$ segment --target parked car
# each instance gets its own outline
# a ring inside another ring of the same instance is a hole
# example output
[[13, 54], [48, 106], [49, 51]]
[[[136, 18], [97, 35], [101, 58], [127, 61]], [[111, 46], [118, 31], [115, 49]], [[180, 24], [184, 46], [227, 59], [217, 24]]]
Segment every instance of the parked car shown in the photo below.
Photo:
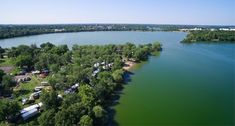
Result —
[[19, 75], [25, 75], [27, 72], [25, 70], [21, 70], [18, 74]]
[[22, 100], [22, 105], [25, 105], [27, 103], [28, 99], [28, 98], [23, 97]]
[[38, 86], [34, 88], [34, 92], [36, 92], [40, 91], [45, 87], [43, 86]]

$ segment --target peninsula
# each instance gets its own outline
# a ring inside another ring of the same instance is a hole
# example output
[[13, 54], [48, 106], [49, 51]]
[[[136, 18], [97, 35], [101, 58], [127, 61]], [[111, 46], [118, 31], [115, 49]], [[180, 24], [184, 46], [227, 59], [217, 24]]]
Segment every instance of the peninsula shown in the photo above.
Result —
[[[7, 123], [22, 124], [28, 123], [32, 125], [76, 125], [78, 124], [82, 126], [99, 125], [106, 125], [110, 119], [108, 112], [110, 106], [116, 90], [120, 89], [124, 81], [124, 75], [133, 64], [146, 60], [147, 60], [151, 53], [162, 50], [161, 44], [157, 42], [137, 46], [131, 43], [127, 43], [122, 45], [83, 45], [85, 46], [74, 45], [71, 50], [65, 45], [56, 46], [49, 42], [40, 45], [40, 47], [33, 45], [29, 46], [23, 45], [6, 49], [1, 49], [1, 61], [0, 80], [0, 120], [2, 125]], [[3, 71], [5, 67], [7, 68], [11, 67], [11, 70]]]

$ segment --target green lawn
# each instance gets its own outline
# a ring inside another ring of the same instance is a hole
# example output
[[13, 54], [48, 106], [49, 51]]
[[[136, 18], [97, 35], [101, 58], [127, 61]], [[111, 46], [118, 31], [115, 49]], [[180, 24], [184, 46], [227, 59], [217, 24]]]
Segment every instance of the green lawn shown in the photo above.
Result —
[[10, 58], [2, 58], [4, 59], [0, 59], [0, 67], [5, 66], [13, 66], [14, 64], [13, 60]]
[[21, 105], [21, 101], [23, 97], [29, 98], [30, 94], [33, 93], [34, 88], [40, 84], [40, 82], [37, 78], [36, 76], [32, 76], [32, 77], [31, 81], [24, 83], [20, 83], [19, 86], [14, 89], [14, 92], [17, 102], [18, 100]]

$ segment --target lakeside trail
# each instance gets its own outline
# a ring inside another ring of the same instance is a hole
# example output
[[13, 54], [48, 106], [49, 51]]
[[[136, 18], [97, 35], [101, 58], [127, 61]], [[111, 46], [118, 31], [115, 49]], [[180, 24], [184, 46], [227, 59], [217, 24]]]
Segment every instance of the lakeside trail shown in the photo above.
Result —
[[123, 69], [127, 71], [131, 69], [133, 67], [134, 67], [135, 64], [136, 66], [136, 62], [130, 61], [125, 61], [125, 65], [124, 65]]

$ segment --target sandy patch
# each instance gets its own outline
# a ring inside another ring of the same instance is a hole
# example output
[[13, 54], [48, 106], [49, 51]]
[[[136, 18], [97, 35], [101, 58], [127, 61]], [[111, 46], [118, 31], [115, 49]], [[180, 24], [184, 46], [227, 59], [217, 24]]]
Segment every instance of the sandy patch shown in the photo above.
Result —
[[132, 61], [126, 61], [124, 66], [123, 69], [126, 70], [130, 70], [136, 63]]

